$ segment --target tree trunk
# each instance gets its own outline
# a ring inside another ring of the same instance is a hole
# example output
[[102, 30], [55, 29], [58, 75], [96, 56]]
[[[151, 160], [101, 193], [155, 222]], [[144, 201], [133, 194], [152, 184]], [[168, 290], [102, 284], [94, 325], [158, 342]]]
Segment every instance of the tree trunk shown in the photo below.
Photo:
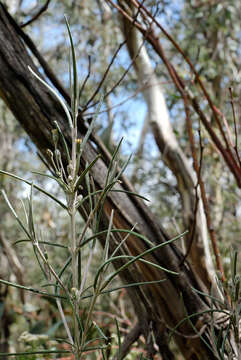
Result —
[[133, 62], [137, 78], [140, 84], [147, 105], [149, 122], [156, 144], [162, 156], [164, 162], [172, 172], [176, 179], [179, 193], [182, 200], [182, 214], [184, 226], [189, 232], [186, 237], [186, 251], [189, 251], [189, 260], [195, 271], [202, 280], [209, 291], [214, 284], [215, 278], [215, 272], [209, 248], [208, 239], [207, 226], [200, 191], [196, 193], [195, 188], [197, 181], [195, 174], [190, 165], [187, 158], [178, 143], [172, 127], [164, 95], [161, 88], [160, 82], [156, 76], [140, 32], [123, 16], [121, 18], [121, 25], [126, 42], [129, 54]]
[[[53, 121], [57, 120], [66, 138], [67, 143], [70, 144], [70, 132], [67, 121], [59, 104], [49, 91], [32, 76], [27, 68], [28, 64], [36, 73], [39, 73], [22, 41], [21, 37], [22, 31], [1, 4], [0, 9], [0, 95], [10, 109], [29, 135], [47, 162], [46, 149], [53, 149], [51, 130], [55, 127]], [[148, 323], [152, 322], [152, 327], [157, 340], [164, 323], [159, 319], [164, 319], [168, 329], [177, 325], [186, 315], [208, 310], [210, 306], [208, 298], [193, 292], [192, 287], [202, 292], [203, 284], [187, 261], [180, 266], [183, 255], [174, 243], [165, 246], [148, 256], [148, 260], [158, 264], [173, 271], [178, 272], [178, 276], [167, 273], [143, 263], [138, 263], [134, 271], [127, 269], [121, 273], [121, 279], [125, 282], [149, 281], [164, 279], [167, 281], [137, 288], [131, 288], [131, 297], [139, 320], [143, 319]], [[113, 192], [108, 195], [104, 208], [104, 213], [101, 224], [102, 229], [107, 229], [109, 215], [113, 208], [115, 212], [114, 221], [114, 227], [118, 229], [131, 229], [133, 225], [137, 224], [135, 230], [145, 236], [155, 244], [164, 243], [168, 237], [159, 225], [154, 216], [141, 199], [125, 193]], [[217, 358], [198, 337], [192, 338], [196, 334], [189, 322], [185, 321], [175, 335], [175, 339], [186, 359], [212, 360]], [[97, 138], [93, 136], [87, 144], [82, 159], [82, 171], [86, 162], [90, 163], [97, 155], [96, 148], [103, 154], [102, 159], [98, 160], [91, 173], [97, 189], [103, 188], [107, 172], [108, 155]], [[202, 334], [207, 342], [211, 347], [210, 330], [210, 318], [208, 314], [190, 318], [197, 331], [202, 330]], [[148, 245], [139, 238], [132, 235], [128, 239], [126, 243], [131, 254], [136, 255], [146, 250]], [[118, 185], [119, 189], [133, 191], [126, 178], [122, 177], [122, 183]], [[81, 125], [79, 131], [79, 137], [83, 137], [86, 128]], [[116, 242], [120, 242], [121, 238], [118, 233], [115, 238]], [[110, 248], [115, 248], [115, 243], [111, 241]], [[102, 238], [100, 240], [103, 244], [106, 239]], [[32, 49], [37, 55], [37, 49]], [[115, 267], [121, 264], [115, 262]]]

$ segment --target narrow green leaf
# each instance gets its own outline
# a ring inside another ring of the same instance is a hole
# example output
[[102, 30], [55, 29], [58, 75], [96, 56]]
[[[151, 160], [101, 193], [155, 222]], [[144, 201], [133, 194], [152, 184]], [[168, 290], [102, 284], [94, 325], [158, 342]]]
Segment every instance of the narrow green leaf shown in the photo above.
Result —
[[[142, 259], [140, 258], [160, 248], [177, 240], [186, 234], [189, 231], [185, 231], [185, 232], [177, 236], [172, 239], [153, 247], [134, 257], [111, 274], [109, 275], [101, 289], [102, 290], [106, 287], [111, 280], [121, 271], [136, 261], [139, 260], [149, 264], [152, 266], [160, 268], [162, 270], [167, 272], [171, 272], [172, 274], [179, 275], [176, 272], [163, 268], [160, 266], [147, 261], [147, 260]], [[113, 259], [108, 259], [111, 260]]]
[[127, 288], [141, 286], [145, 285], [149, 285], [159, 283], [166, 281], [166, 279], [159, 279], [161, 280], [150, 281], [142, 282], [132, 283], [124, 285], [118, 287], [112, 288], [108, 290], [101, 291], [100, 294], [101, 295], [113, 292]]
[[129, 237], [132, 232], [133, 232], [135, 227], [138, 224], [134, 224], [134, 225], [130, 231], [130, 233], [127, 233], [127, 234], [121, 241], [112, 253], [111, 256], [111, 257], [115, 256], [116, 252], [117, 254], [118, 252], [122, 246]]
[[48, 279], [48, 275], [45, 270], [45, 269], [42, 264], [41, 262], [41, 258], [39, 258], [39, 254], [33, 241], [32, 240], [33, 249], [36, 259], [43, 274], [47, 281]]
[[[153, 247], [155, 245], [143, 235], [140, 234], [134, 231], [126, 229], [111, 229], [111, 233], [126, 233], [137, 237], [138, 238], [142, 240], [147, 244]], [[79, 247], [81, 248], [82, 247], [87, 243], [92, 240], [98, 238], [98, 237], [103, 235], [107, 233], [108, 230], [103, 230], [99, 232], [86, 239], [87, 240], [83, 241]]]
[[[132, 259], [132, 261], [135, 257], [134, 256], [126, 255], [117, 255], [119, 256], [112, 257], [108, 259], [103, 263], [100, 265], [96, 272], [96, 273], [93, 285], [96, 290], [98, 280], [101, 273], [102, 272], [106, 265], [116, 260], [123, 259]], [[124, 265], [122, 267], [118, 269], [115, 273], [117, 273], [118, 274], [122, 269]], [[126, 263], [129, 264], [129, 263], [130, 262]], [[103, 290], [103, 287], [102, 288]]]
[[109, 179], [112, 167], [113, 167], [113, 164], [116, 157], [119, 152], [123, 139], [122, 137], [121, 139], [116, 147], [112, 156], [111, 159], [108, 169], [106, 180], [105, 187], [108, 183]]
[[28, 203], [29, 207], [28, 218], [29, 234], [30, 233], [33, 240], [37, 239], [36, 238], [34, 225], [33, 212], [33, 183], [31, 184], [30, 197]]
[[[126, 288], [139, 286], [148, 285], [159, 283], [166, 281], [166, 279], [161, 279], [159, 280], [143, 282], [140, 282], [128, 284], [113, 288], [101, 291], [99, 294], [100, 295], [102, 295], [117, 291], [121, 290]], [[93, 294], [90, 294], [86, 295], [82, 295], [81, 298], [83, 300], [93, 297]], [[88, 290], [94, 286], [92, 285], [83, 291], [83, 294]]]
[[45, 296], [52, 298], [59, 298], [65, 300], [67, 300], [68, 299], [64, 296], [56, 295], [52, 294], [30, 287], [23, 286], [18, 284], [1, 279], [0, 278], [0, 283], [2, 283], [6, 285], [21, 289], [28, 291]]
[[86, 175], [94, 165], [97, 161], [100, 157], [101, 159], [101, 155], [99, 154], [85, 169], [80, 175], [75, 186], [75, 191], [76, 191], [85, 177]]
[[92, 351], [97, 350], [105, 349], [109, 346], [107, 345], [102, 345], [104, 346], [99, 346], [85, 347], [83, 349], [84, 352]]
[[[50, 246], [59, 247], [64, 249], [68, 249], [68, 246], [63, 245], [58, 243], [49, 242], [45, 241], [41, 241], [41, 240], [37, 242], [40, 244], [42, 244]], [[14, 246], [20, 243], [25, 242], [31, 242], [31, 240], [27, 239], [22, 239], [15, 241], [12, 245]]]
[[0, 353], [0, 357], [4, 357], [19, 356], [39, 355], [44, 354], [50, 354], [67, 353], [71, 353], [71, 351], [69, 350], [65, 350], [59, 349], [61, 350], [43, 350], [27, 352], [23, 352], [9, 353]]
[[100, 349], [102, 357], [102, 360], [108, 360], [106, 357], [104, 350], [106, 349]]
[[28, 66], [29, 71], [44, 85], [52, 92], [59, 101], [64, 110], [68, 120], [70, 128], [72, 129], [73, 126], [71, 117], [67, 106], [63, 100], [54, 89], [41, 78], [32, 70], [30, 66]]
[[79, 156], [81, 156], [87, 142], [91, 133], [92, 133], [95, 123], [95, 121], [97, 117], [99, 114], [104, 98], [104, 97], [102, 94], [101, 97], [100, 97], [96, 112], [92, 119], [87, 131], [86, 135], [85, 135], [81, 145], [80, 154]]
[[189, 321], [191, 318], [199, 316], [203, 314], [211, 314], [216, 312], [218, 313], [222, 313], [228, 315], [230, 315], [229, 311], [227, 311], [219, 309], [215, 309], [211, 310], [209, 309], [196, 313], [194, 313], [190, 315], [188, 315], [180, 321], [178, 323], [174, 328], [170, 329], [170, 332], [168, 337], [168, 341], [170, 340], [173, 334], [185, 321]]
[[108, 259], [109, 253], [109, 248], [110, 238], [111, 230], [113, 223], [114, 210], [112, 209], [110, 217], [109, 222], [107, 233], [105, 244], [104, 250], [103, 253], [103, 260], [105, 263]]
[[132, 196], [138, 197], [146, 201], [150, 202], [150, 200], [143, 196], [137, 193], [131, 191], [116, 189], [112, 189], [111, 192], [118, 192], [125, 193], [129, 195], [134, 195]]
[[[90, 176], [88, 172], [87, 172], [85, 176], [85, 180], [88, 194], [88, 198], [89, 202], [90, 212], [94, 211], [93, 210], [93, 199], [91, 195], [90, 180]], [[87, 164], [87, 168], [89, 165], [90, 164]]]
[[128, 165], [131, 159], [132, 155], [132, 153], [128, 158], [127, 160], [122, 167], [116, 178], [117, 181], [120, 177], [121, 177]]
[[150, 266], [155, 267], [163, 271], [174, 275], [178, 275], [178, 273], [167, 269], [168, 268], [165, 268], [155, 263], [139, 258], [141, 259], [137, 259], [140, 261], [147, 264], [152, 265]]
[[106, 339], [104, 340], [108, 341], [108, 337], [106, 337], [106, 336], [98, 325], [94, 320], [93, 322], [94, 326], [95, 326], [99, 333], [101, 337], [101, 339]]
[[30, 240], [31, 240], [31, 234], [30, 234], [25, 226], [21, 220], [18, 216], [11, 204], [4, 190], [2, 188], [1, 192], [5, 200], [5, 201], [9, 208], [12, 213], [22, 229]]
[[191, 286], [192, 290], [197, 293], [201, 295], [205, 296], [209, 298], [213, 301], [219, 303], [220, 305], [224, 305], [223, 301], [222, 301], [216, 297], [215, 297], [212, 295], [210, 295], [198, 290]]
[[70, 157], [69, 149], [64, 136], [62, 131], [57, 121], [54, 121], [55, 126], [56, 124], [56, 128], [57, 128], [60, 135], [60, 137], [62, 141], [65, 151], [65, 152], [67, 156], [68, 163], [70, 163], [71, 158]]
[[[63, 208], [66, 210], [68, 209], [67, 206], [50, 193], [45, 190], [37, 185], [33, 184], [33, 187], [36, 189], [49, 197], [57, 203]], [[0, 170], [0, 174], [3, 174], [11, 177], [19, 181], [21, 181], [31, 186], [32, 184], [33, 183], [20, 177], [5, 171]]]
[[[59, 278], [61, 278], [68, 266], [71, 264], [72, 258], [73, 257], [69, 256], [62, 268], [59, 272], [58, 275]], [[56, 287], [58, 283], [56, 280]]]
[[62, 179], [55, 176], [49, 174], [41, 173], [43, 172], [34, 171], [30, 171], [34, 174], [35, 174], [45, 177], [55, 180], [60, 186], [62, 189], [66, 191], [67, 190], [68, 190], [64, 181], [60, 180]]
[[77, 106], [78, 92], [78, 81], [77, 64], [76, 59], [75, 50], [73, 42], [72, 34], [71, 33], [69, 24], [66, 15], [65, 17], [64, 15], [67, 28], [70, 41], [72, 58], [73, 74], [73, 86], [74, 104], [74, 109], [76, 114], [78, 110], [77, 111], [78, 106]]

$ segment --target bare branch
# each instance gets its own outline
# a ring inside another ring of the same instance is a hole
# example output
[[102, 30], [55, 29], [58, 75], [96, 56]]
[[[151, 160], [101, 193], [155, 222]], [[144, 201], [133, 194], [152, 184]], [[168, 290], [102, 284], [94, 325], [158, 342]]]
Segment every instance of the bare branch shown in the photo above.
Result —
[[32, 18], [19, 26], [22, 28], [23, 28], [29, 25], [35, 21], [40, 17], [42, 13], [46, 11], [48, 8], [48, 6], [51, 0], [47, 0], [46, 2]]

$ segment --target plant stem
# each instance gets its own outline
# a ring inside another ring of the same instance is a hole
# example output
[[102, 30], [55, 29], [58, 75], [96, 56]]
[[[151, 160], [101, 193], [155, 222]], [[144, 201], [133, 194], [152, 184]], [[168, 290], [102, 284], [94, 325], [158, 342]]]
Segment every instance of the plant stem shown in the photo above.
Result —
[[71, 194], [71, 198], [69, 211], [70, 219], [71, 244], [72, 267], [72, 286], [74, 294], [73, 293], [74, 313], [74, 318], [73, 316], [74, 324], [74, 332], [75, 352], [76, 360], [80, 358], [80, 337], [79, 326], [77, 317], [79, 313], [79, 309], [78, 286], [78, 252], [77, 248], [76, 229], [76, 218], [75, 220], [76, 212], [75, 206], [76, 202], [77, 194], [76, 192]]
[[86, 336], [89, 328], [89, 324], [91, 319], [92, 313], [97, 299], [99, 295], [101, 281], [100, 281], [94, 294], [92, 298], [90, 306], [87, 317], [85, 324], [84, 329], [82, 336], [81, 343], [81, 349], [83, 349], [85, 344]]

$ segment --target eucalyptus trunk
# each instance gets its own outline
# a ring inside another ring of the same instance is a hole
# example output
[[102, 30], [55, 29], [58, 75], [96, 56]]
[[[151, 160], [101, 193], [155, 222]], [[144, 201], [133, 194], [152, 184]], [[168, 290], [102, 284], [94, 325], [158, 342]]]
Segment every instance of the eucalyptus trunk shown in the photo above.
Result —
[[176, 179], [178, 191], [182, 200], [182, 215], [184, 227], [190, 231], [185, 238], [185, 246], [189, 261], [192, 263], [193, 268], [206, 286], [210, 290], [211, 286], [214, 286], [215, 272], [210, 252], [208, 241], [208, 236], [206, 220], [199, 188], [196, 192], [197, 178], [189, 163], [188, 159], [179, 145], [171, 123], [163, 91], [160, 84], [160, 80], [156, 75], [147, 52], [144, 41], [140, 33], [123, 15], [121, 18], [121, 25], [126, 42], [129, 54], [133, 62], [137, 78], [142, 90], [143, 95], [147, 105], [149, 124], [157, 146], [162, 156], [163, 161], [170, 170]]

